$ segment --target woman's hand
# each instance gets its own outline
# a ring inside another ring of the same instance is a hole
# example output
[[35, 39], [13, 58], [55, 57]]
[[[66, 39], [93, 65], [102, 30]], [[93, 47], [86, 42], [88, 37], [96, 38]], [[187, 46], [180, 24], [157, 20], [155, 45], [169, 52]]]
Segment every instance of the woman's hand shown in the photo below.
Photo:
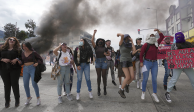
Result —
[[97, 30], [94, 30], [94, 34], [96, 34]]
[[38, 63], [36, 63], [33, 65], [34, 67], [38, 66]]
[[12, 65], [15, 65], [18, 60], [19, 59], [13, 59], [11, 62]]
[[21, 65], [22, 63], [19, 59], [18, 63]]
[[141, 61], [140, 66], [141, 67], [143, 67], [143, 63]]
[[5, 59], [5, 58], [0, 61], [2, 61], [6, 63], [8, 63], [12, 60], [8, 59]]
[[77, 66], [77, 70], [81, 70], [81, 67], [79, 66]]

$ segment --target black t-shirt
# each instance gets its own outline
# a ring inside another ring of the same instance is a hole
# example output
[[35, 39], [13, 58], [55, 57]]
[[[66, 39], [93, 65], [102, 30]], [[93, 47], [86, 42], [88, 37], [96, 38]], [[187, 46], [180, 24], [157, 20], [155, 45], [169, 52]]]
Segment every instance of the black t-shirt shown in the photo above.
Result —
[[102, 58], [106, 57], [104, 54], [104, 52], [107, 52], [109, 50], [105, 47], [96, 46], [95, 48], [96, 58]]
[[135, 45], [136, 50], [141, 48], [143, 46], [141, 45]]

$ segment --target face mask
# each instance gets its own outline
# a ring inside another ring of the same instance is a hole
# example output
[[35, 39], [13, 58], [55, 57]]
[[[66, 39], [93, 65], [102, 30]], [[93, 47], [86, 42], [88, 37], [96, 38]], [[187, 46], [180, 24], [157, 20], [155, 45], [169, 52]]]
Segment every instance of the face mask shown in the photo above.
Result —
[[156, 38], [154, 37], [150, 37], [150, 39], [149, 39], [151, 43], [155, 43], [156, 42]]
[[80, 44], [78, 45], [83, 46], [83, 42], [82, 41], [78, 43]]
[[100, 45], [102, 45], [104, 43], [100, 41], [100, 42], [97, 43]]

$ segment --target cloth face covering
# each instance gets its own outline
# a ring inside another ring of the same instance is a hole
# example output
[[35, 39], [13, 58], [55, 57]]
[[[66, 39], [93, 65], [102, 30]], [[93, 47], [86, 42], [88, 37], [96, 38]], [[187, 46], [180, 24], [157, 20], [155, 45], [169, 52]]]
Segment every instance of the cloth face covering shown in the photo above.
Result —
[[146, 43], [153, 44], [155, 44], [156, 47], [158, 47], [158, 43], [155, 36], [153, 37], [149, 36], [152, 34], [148, 34], [146, 38]]
[[183, 33], [181, 32], [179, 32], [175, 34], [176, 43], [184, 43], [185, 41], [185, 37]]

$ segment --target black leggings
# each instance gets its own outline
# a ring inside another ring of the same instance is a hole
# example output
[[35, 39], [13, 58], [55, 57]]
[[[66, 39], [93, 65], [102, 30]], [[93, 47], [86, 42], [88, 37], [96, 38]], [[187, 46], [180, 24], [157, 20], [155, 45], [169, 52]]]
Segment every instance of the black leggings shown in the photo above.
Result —
[[18, 102], [20, 97], [19, 88], [19, 79], [21, 71], [21, 69], [19, 68], [17, 69], [9, 69], [5, 70], [5, 69], [0, 71], [1, 72], [1, 76], [4, 84], [4, 89], [5, 101], [7, 102], [11, 101], [10, 100], [11, 86], [15, 97], [16, 102], [17, 100]]
[[106, 71], [107, 69], [96, 68], [97, 76], [98, 89], [99, 88], [100, 88], [101, 81], [101, 77], [103, 78], [103, 82], [105, 88], [107, 84], [105, 83], [107, 83], [106, 76]]

